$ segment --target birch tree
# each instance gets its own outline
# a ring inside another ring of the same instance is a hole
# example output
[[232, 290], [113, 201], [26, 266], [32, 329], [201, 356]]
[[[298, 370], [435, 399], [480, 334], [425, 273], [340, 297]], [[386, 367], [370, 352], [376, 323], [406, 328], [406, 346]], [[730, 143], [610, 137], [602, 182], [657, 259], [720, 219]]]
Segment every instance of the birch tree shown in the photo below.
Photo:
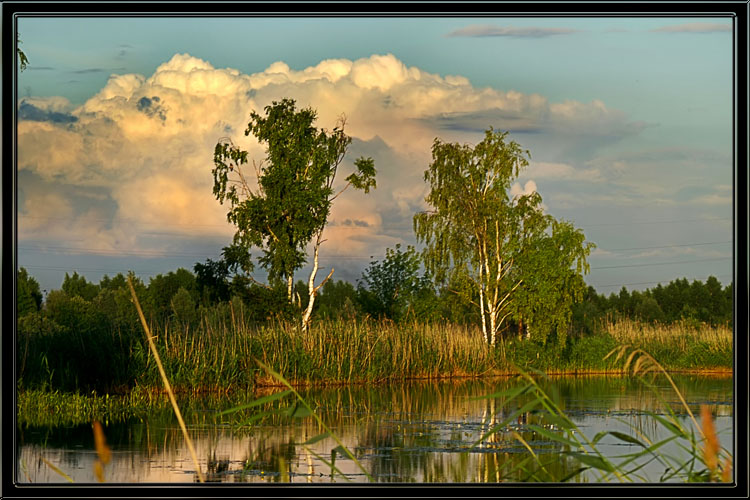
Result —
[[[462, 295], [479, 309], [483, 335], [493, 346], [504, 323], [512, 316], [520, 317], [528, 312], [528, 305], [536, 298], [528, 288], [523, 296], [519, 291], [533, 276], [523, 270], [522, 265], [540, 269], [539, 261], [547, 255], [539, 250], [555, 219], [543, 213], [541, 196], [537, 192], [515, 197], [508, 195], [511, 184], [528, 164], [529, 152], [514, 141], [506, 142], [507, 132], [497, 132], [490, 128], [482, 141], [475, 146], [447, 143], [435, 138], [432, 149], [432, 162], [423, 176], [431, 188], [425, 199], [432, 209], [414, 215], [414, 228], [418, 242], [426, 243], [422, 255], [426, 268], [439, 284], [468, 283], [467, 287], [451, 291]], [[581, 242], [566, 240], [566, 245], [579, 249]], [[517, 294], [527, 299], [523, 304], [514, 304]], [[538, 274], [533, 280], [544, 279]]]
[[250, 253], [252, 246], [262, 250], [257, 262], [268, 271], [269, 281], [286, 281], [288, 302], [298, 306], [300, 302], [293, 292], [294, 273], [307, 263], [307, 245], [313, 241], [313, 265], [308, 281], [309, 302], [302, 316], [302, 328], [305, 332], [309, 327], [315, 297], [318, 291], [333, 274], [333, 267], [322, 283], [314, 285], [318, 269], [319, 248], [324, 241], [322, 237], [334, 200], [350, 186], [367, 192], [376, 186], [374, 160], [360, 156], [354, 163], [356, 170], [346, 178], [346, 184], [336, 191], [334, 185], [338, 169], [352, 140], [344, 133], [345, 119], [341, 118], [333, 130], [318, 129], [313, 125], [317, 117], [317, 112], [310, 107], [297, 111], [293, 99], [284, 99], [265, 107], [265, 116], [252, 112], [245, 136], [252, 134], [266, 147], [266, 157], [258, 162], [251, 160], [252, 171], [247, 173], [248, 153], [237, 146], [228, 138], [221, 139], [216, 145], [214, 155], [214, 194], [220, 203], [229, 202], [228, 220], [237, 227], [232, 244], [232, 253], [246, 253], [243, 269], [251, 273], [253, 269]]

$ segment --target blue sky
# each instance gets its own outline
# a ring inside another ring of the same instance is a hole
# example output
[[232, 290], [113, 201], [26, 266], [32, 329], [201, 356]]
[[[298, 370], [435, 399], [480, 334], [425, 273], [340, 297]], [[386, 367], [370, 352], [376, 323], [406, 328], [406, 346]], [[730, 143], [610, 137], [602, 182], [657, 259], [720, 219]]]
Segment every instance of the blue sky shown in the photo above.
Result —
[[[355, 281], [371, 256], [382, 259], [386, 247], [414, 243], [410, 220], [422, 206], [426, 187], [422, 180], [432, 138], [475, 143], [489, 126], [511, 131], [511, 137], [530, 150], [533, 162], [514, 187], [519, 192], [537, 189], [551, 215], [574, 221], [599, 248], [591, 255], [588, 282], [604, 293], [616, 292], [621, 285], [640, 290], [675, 278], [731, 280], [732, 154], [732, 22], [727, 18], [480, 18], [192, 18], [20, 18], [17, 24], [30, 65], [18, 80], [19, 112], [19, 261], [46, 289], [59, 288], [66, 270], [76, 270], [93, 280], [131, 268], [145, 278], [216, 257], [232, 236], [221, 207], [211, 195], [211, 147], [226, 129], [240, 142], [250, 110], [287, 96], [318, 109], [320, 126], [332, 127], [340, 113], [347, 114], [347, 131], [354, 139], [348, 158], [372, 154], [379, 172], [378, 189], [367, 197], [355, 193], [335, 207], [327, 242], [321, 250], [323, 265], [336, 265], [335, 278]], [[245, 145], [260, 160], [263, 151], [249, 142]]]

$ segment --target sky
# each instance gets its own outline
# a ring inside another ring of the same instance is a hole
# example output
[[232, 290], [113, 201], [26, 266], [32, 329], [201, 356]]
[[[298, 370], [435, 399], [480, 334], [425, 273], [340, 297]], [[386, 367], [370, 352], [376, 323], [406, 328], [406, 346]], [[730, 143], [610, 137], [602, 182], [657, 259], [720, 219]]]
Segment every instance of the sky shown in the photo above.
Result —
[[[287, 96], [318, 111], [317, 126], [332, 129], [343, 114], [352, 143], [338, 175], [341, 186], [358, 156], [372, 156], [377, 170], [377, 188], [368, 194], [349, 190], [335, 201], [320, 253], [319, 281], [334, 267], [334, 277], [355, 283], [370, 261], [383, 259], [386, 247], [417, 245], [412, 229], [412, 215], [427, 208], [424, 172], [430, 163], [433, 140], [477, 144], [489, 127], [504, 131], [531, 154], [530, 165], [511, 186], [511, 195], [537, 190], [549, 215], [573, 222], [597, 248], [590, 254], [586, 282], [607, 295], [623, 287], [641, 290], [679, 278], [705, 280], [711, 274], [727, 285], [732, 280], [733, 149], [733, 20], [719, 17], [589, 18], [500, 17], [392, 18], [132, 18], [21, 17], [17, 29], [30, 65], [18, 75], [17, 169], [18, 261], [47, 291], [60, 288], [66, 272], [76, 271], [92, 281], [131, 270], [144, 279], [218, 257], [235, 232], [212, 192], [213, 147], [221, 137], [229, 137], [259, 162], [265, 149], [243, 133], [251, 113]], [[297, 278], [307, 280], [308, 267]]]

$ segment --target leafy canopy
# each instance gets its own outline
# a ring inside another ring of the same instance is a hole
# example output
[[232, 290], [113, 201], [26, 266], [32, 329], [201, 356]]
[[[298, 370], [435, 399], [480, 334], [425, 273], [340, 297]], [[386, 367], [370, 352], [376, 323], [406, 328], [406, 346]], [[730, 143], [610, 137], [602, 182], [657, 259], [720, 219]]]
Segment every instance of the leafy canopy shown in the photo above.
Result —
[[[584, 234], [569, 223], [556, 221], [552, 216], [544, 214], [541, 195], [537, 192], [511, 197], [509, 191], [512, 183], [528, 164], [529, 152], [514, 141], [506, 141], [508, 132], [497, 132], [490, 128], [485, 133], [484, 139], [474, 147], [435, 139], [432, 150], [432, 162], [423, 176], [430, 186], [430, 191], [425, 199], [432, 209], [414, 215], [414, 227], [417, 240], [425, 243], [423, 258], [426, 269], [435, 278], [438, 285], [461, 284], [461, 289], [455, 291], [480, 308], [483, 332], [492, 344], [505, 319], [510, 317], [531, 319], [545, 329], [563, 327], [570, 316], [570, 297], [578, 298], [586, 288], [576, 277], [588, 269], [585, 258], [594, 244], [584, 244]], [[570, 269], [575, 262], [575, 271]]]
[[405, 314], [408, 307], [422, 289], [429, 287], [429, 281], [424, 276], [420, 277], [418, 273], [420, 265], [419, 254], [410, 244], [405, 251], [401, 251], [401, 245], [397, 243], [395, 250], [387, 247], [385, 259], [381, 262], [373, 260], [363, 273], [358, 285], [358, 293], [360, 302], [367, 313], [375, 317], [384, 317], [394, 320], [400, 320]]
[[[257, 260], [269, 273], [269, 280], [286, 279], [306, 263], [305, 247], [326, 225], [334, 195], [333, 180], [352, 139], [344, 133], [344, 119], [331, 132], [313, 127], [317, 114], [312, 108], [296, 109], [294, 99], [284, 99], [265, 107], [264, 117], [253, 110], [245, 135], [253, 134], [266, 148], [266, 158], [259, 164], [253, 163], [257, 177], [257, 188], [248, 183], [240, 167], [248, 162], [247, 152], [232, 144], [231, 140], [223, 140], [216, 145], [214, 155], [214, 194], [220, 203], [229, 202], [230, 208], [226, 218], [238, 228], [232, 243], [235, 248], [228, 251], [247, 273], [253, 270], [249, 257], [242, 259], [236, 256], [243, 252], [249, 255], [250, 248], [254, 246], [262, 249], [262, 256]], [[375, 169], [373, 159], [360, 158], [354, 162], [358, 170], [346, 178], [350, 185], [368, 192], [375, 184]]]

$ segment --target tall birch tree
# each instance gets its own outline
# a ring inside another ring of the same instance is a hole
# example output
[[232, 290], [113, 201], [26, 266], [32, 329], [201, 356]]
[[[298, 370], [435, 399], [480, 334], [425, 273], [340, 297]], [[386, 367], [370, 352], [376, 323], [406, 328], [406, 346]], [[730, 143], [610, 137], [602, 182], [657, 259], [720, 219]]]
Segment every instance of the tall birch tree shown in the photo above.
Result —
[[252, 160], [252, 172], [246, 172], [244, 167], [248, 162], [248, 153], [237, 146], [228, 137], [218, 141], [214, 154], [214, 194], [220, 203], [229, 202], [228, 220], [237, 227], [230, 253], [248, 255], [243, 260], [243, 270], [250, 272], [254, 269], [249, 253], [252, 246], [262, 250], [257, 262], [268, 271], [269, 282], [280, 280], [286, 282], [289, 303], [300, 305], [293, 291], [294, 273], [307, 263], [307, 245], [313, 241], [313, 265], [308, 282], [309, 301], [302, 317], [302, 328], [305, 332], [309, 327], [315, 297], [318, 291], [334, 272], [333, 268], [321, 284], [315, 285], [320, 245], [324, 242], [322, 237], [334, 200], [350, 186], [367, 192], [376, 186], [374, 160], [362, 157], [354, 161], [356, 171], [346, 178], [347, 183], [336, 192], [334, 185], [338, 169], [352, 140], [344, 133], [345, 120], [341, 118], [332, 132], [314, 127], [317, 112], [309, 107], [297, 111], [295, 100], [285, 99], [265, 107], [265, 116], [252, 112], [245, 136], [252, 134], [266, 147], [266, 157], [258, 162]]
[[[413, 222], [417, 240], [426, 244], [422, 256], [426, 268], [438, 283], [446, 287], [450, 283], [468, 283], [466, 287], [452, 291], [462, 295], [479, 309], [483, 335], [493, 346], [501, 329], [510, 316], [519, 319], [529, 313], [535, 300], [543, 298], [554, 299], [554, 294], [538, 295], [535, 290], [549, 290], [536, 283], [544, 278], [543, 274], [530, 275], [530, 269], [547, 270], [558, 263], [570, 267], [570, 262], [548, 254], [549, 245], [541, 245], [549, 239], [555, 219], [543, 213], [540, 194], [536, 192], [511, 198], [509, 191], [511, 184], [528, 164], [529, 152], [514, 141], [506, 141], [508, 132], [497, 132], [490, 128], [482, 141], [474, 147], [435, 139], [432, 149], [432, 162], [423, 176], [431, 188], [425, 199], [432, 209], [415, 214]], [[589, 247], [582, 248], [583, 242], [571, 237], [570, 232], [557, 231], [561, 251], [571, 253], [584, 266]], [[525, 282], [533, 283], [534, 287], [523, 288]], [[525, 300], [516, 303], [517, 295]]]

